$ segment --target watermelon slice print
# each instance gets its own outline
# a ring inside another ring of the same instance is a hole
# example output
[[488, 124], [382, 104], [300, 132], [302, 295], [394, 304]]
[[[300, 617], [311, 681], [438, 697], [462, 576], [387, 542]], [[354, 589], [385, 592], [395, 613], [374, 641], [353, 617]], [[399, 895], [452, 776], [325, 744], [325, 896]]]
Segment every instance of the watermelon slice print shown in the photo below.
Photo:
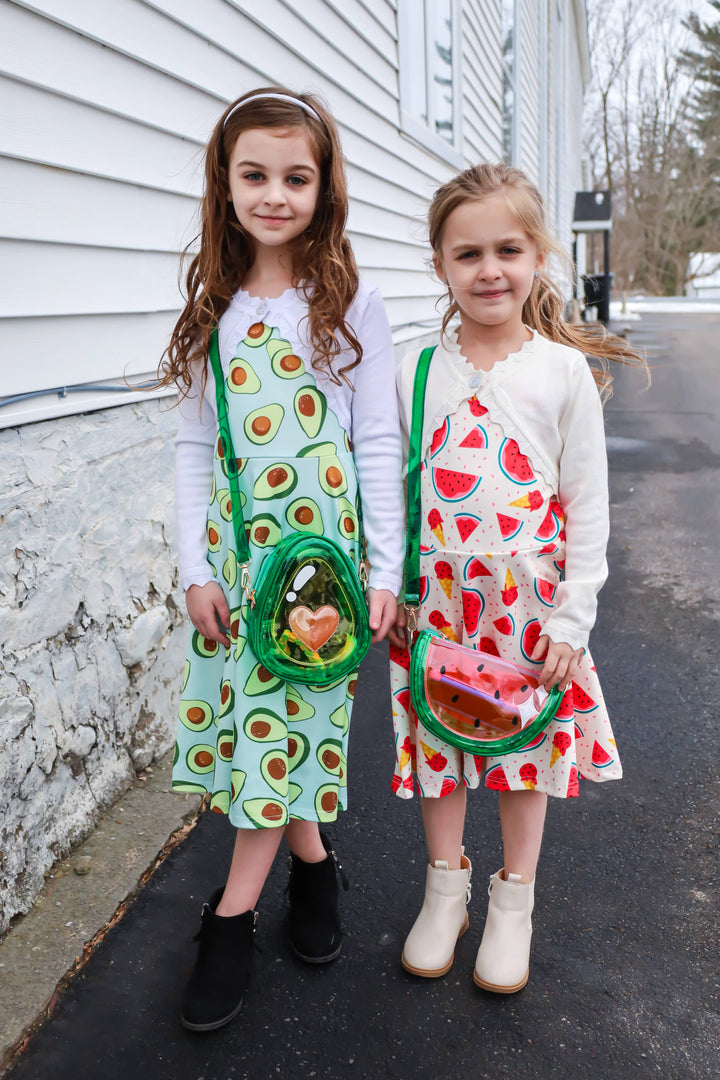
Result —
[[450, 421], [448, 416], [442, 425], [434, 432], [429, 451], [429, 456], [433, 458], [446, 444], [450, 429]]
[[517, 443], [514, 439], [506, 438], [501, 445], [499, 456], [499, 465], [505, 476], [523, 486], [534, 483], [536, 478], [527, 456], [520, 451]]
[[541, 635], [541, 629], [540, 622], [536, 619], [532, 619], [527, 622], [522, 631], [520, 645], [522, 654], [525, 660], [534, 663], [540, 663], [543, 661], [532, 661], [532, 654], [536, 646]]
[[410, 693], [409, 688], [405, 688], [398, 691], [393, 695], [405, 713], [409, 712], [410, 704]]
[[554, 720], [562, 723], [574, 720], [575, 713], [574, 709], [572, 689], [568, 688], [563, 695], [560, 705], [555, 715]]
[[589, 713], [594, 711], [600, 706], [581, 688], [573, 681], [572, 688], [574, 711], [581, 713]]
[[534, 582], [534, 590], [539, 600], [546, 606], [551, 607], [553, 603], [556, 587], [553, 583], [541, 578], [536, 578]]
[[523, 524], [520, 520], [500, 513], [496, 514], [501, 535], [504, 540], [512, 539], [521, 531]]
[[410, 655], [407, 649], [402, 649], [390, 643], [389, 652], [389, 656], [390, 662], [396, 664], [405, 670], [409, 670], [410, 666]]
[[602, 769], [613, 763], [615, 759], [599, 744], [597, 740], [594, 742], [591, 760], [593, 765], [597, 768]]
[[464, 576], [467, 581], [470, 581], [474, 578], [479, 577], [492, 576], [492, 572], [478, 559], [474, 557], [466, 563], [464, 570]]
[[576, 765], [572, 764], [568, 782], [567, 797], [579, 797], [579, 780]]
[[539, 541], [549, 541], [554, 540], [558, 537], [560, 530], [560, 524], [554, 512], [551, 504], [544, 518], [535, 535], [535, 539]]
[[434, 488], [439, 498], [447, 502], [456, 502], [464, 499], [473, 494], [482, 482], [482, 477], [474, 474], [453, 470], [433, 467], [432, 474]]
[[475, 515], [469, 514], [456, 514], [455, 520], [459, 535], [462, 543], [465, 543], [481, 522], [481, 518]]
[[[500, 791], [509, 791], [510, 787], [502, 765], [498, 764], [487, 771], [485, 778], [485, 786], [490, 789]], [[482, 764], [484, 759], [478, 758], [478, 764]]]
[[427, 575], [422, 575], [419, 580], [419, 602], [422, 604], [427, 598], [429, 591], [429, 580]]
[[479, 402], [476, 396], [473, 396], [469, 401], [469, 406], [472, 416], [479, 417], [485, 415], [489, 410]]
[[507, 614], [492, 622], [498, 632], [499, 633], [505, 636], [512, 636], [515, 631], [515, 625], [513, 617], [509, 614]]
[[472, 429], [459, 445], [460, 448], [481, 449], [487, 449], [488, 441], [487, 433], [481, 425], [478, 425]]
[[467, 633], [471, 637], [477, 633], [480, 617], [484, 609], [485, 603], [483, 595], [479, 591], [462, 588], [463, 612], [463, 624]]
[[402, 781], [400, 775], [394, 774], [392, 778], [391, 785], [391, 789], [393, 793], [397, 793], [401, 785]]
[[537, 748], [545, 742], [547, 738], [547, 731], [542, 731], [532, 740], [522, 748], [522, 752]]
[[481, 651], [493, 656], [499, 656], [500, 654], [496, 645], [492, 638], [486, 636], [482, 636], [478, 644], [478, 647]]
[[443, 783], [440, 792], [440, 798], [445, 796], [453, 792], [457, 786], [457, 781], [452, 776], [447, 776], [443, 779]]

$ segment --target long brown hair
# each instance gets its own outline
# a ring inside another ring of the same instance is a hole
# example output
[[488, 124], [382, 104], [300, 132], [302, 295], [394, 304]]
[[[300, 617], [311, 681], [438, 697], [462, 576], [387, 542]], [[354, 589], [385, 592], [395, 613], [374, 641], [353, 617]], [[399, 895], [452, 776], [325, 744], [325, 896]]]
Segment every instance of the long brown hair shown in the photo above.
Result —
[[[320, 189], [314, 215], [308, 228], [293, 242], [292, 286], [303, 289], [308, 305], [308, 335], [313, 351], [313, 367], [327, 367], [334, 382], [340, 382], [362, 359], [362, 346], [344, 317], [358, 289], [358, 271], [350, 243], [344, 233], [349, 205], [339, 137], [333, 118], [320, 100], [311, 94], [296, 94], [278, 85], [253, 90], [229, 106], [217, 124], [207, 146], [205, 164], [205, 188], [201, 206], [200, 248], [191, 260], [186, 277], [186, 303], [174, 329], [159, 368], [160, 385], [176, 384], [183, 395], [191, 388], [191, 363], [207, 356], [212, 329], [243, 282], [254, 261], [254, 239], [241, 227], [229, 196], [228, 167], [237, 138], [244, 131], [257, 128], [300, 127], [306, 129], [320, 173]], [[238, 104], [261, 94], [279, 94], [304, 102], [320, 117], [319, 121], [294, 101], [263, 97], [236, 108]], [[336, 372], [331, 365], [346, 344], [357, 358]], [[196, 237], [184, 252], [187, 257], [197, 241]], [[204, 365], [203, 387], [207, 369]]]
[[[542, 197], [538, 189], [520, 169], [503, 163], [493, 164], [484, 163], [465, 170], [435, 191], [428, 215], [430, 243], [435, 257], [441, 257], [442, 234], [449, 215], [459, 206], [470, 201], [480, 201], [494, 194], [503, 194], [520, 225], [543, 255], [552, 254], [567, 267], [571, 278], [574, 271], [568, 255], [553, 239], [546, 221]], [[550, 340], [565, 344], [584, 352], [600, 366], [593, 367], [593, 375], [603, 398], [610, 396], [612, 378], [607, 369], [607, 361], [613, 361], [642, 367], [650, 375], [645, 357], [629, 345], [625, 339], [610, 333], [599, 324], [577, 325], [565, 320], [566, 301], [544, 267], [540, 272], [523, 307], [522, 318], [525, 324]], [[448, 305], [443, 316], [442, 333], [446, 330], [451, 319], [460, 309], [448, 287]]]

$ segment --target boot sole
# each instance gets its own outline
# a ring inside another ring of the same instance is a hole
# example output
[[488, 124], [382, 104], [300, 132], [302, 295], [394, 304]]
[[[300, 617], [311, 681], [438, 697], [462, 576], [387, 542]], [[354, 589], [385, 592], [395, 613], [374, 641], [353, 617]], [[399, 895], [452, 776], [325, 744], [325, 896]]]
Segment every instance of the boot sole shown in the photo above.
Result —
[[338, 946], [334, 952], [322, 957], [316, 957], [304, 955], [291, 944], [291, 946], [296, 957], [309, 964], [321, 964], [328, 963], [336, 959], [341, 954], [342, 945]]
[[239, 1003], [231, 1013], [219, 1020], [201, 1024], [190, 1022], [181, 1014], [181, 1024], [188, 1030], [198, 1032], [203, 1032], [212, 1031], [220, 1028], [231, 1022], [239, 1014], [243, 1001], [242, 997]]
[[[411, 974], [425, 978], [436, 978], [441, 977], [449, 971], [453, 965], [455, 957], [454, 951], [448, 963], [444, 967], [436, 969], [423, 969], [412, 966], [405, 960], [404, 953], [401, 958], [401, 962], [404, 970]], [[456, 940], [456, 944], [465, 933], [469, 926], [469, 917], [466, 912], [465, 920]]]
[[487, 982], [481, 979], [474, 970], [473, 975], [473, 981], [475, 985], [484, 990], [499, 994], [512, 994], [517, 992], [524, 988], [528, 981], [529, 975], [529, 968], [528, 971], [520, 982], [511, 986], [502, 986]]

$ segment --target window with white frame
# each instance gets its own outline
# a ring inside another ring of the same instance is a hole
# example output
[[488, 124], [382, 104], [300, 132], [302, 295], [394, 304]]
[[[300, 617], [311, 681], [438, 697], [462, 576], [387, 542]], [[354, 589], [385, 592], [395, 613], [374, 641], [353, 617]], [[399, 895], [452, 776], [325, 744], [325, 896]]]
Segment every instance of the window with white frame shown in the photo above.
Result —
[[401, 127], [405, 133], [434, 153], [458, 165], [462, 164], [460, 149], [460, 0], [399, 0], [398, 13]]

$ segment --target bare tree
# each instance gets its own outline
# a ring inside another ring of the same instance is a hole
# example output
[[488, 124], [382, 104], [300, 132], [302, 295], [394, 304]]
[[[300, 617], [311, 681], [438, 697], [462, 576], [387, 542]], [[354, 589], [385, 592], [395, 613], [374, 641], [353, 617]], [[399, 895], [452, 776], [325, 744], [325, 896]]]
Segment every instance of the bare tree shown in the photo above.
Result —
[[656, 294], [682, 293], [690, 254], [720, 242], [712, 207], [717, 207], [717, 182], [710, 177], [695, 121], [694, 101], [696, 70], [685, 59], [693, 31], [690, 23], [683, 23], [675, 3], [644, 3], [640, 0], [595, 0], [589, 5], [593, 59], [593, 83], [586, 112], [587, 148], [596, 185], [609, 187], [614, 193], [613, 268], [617, 287]]

